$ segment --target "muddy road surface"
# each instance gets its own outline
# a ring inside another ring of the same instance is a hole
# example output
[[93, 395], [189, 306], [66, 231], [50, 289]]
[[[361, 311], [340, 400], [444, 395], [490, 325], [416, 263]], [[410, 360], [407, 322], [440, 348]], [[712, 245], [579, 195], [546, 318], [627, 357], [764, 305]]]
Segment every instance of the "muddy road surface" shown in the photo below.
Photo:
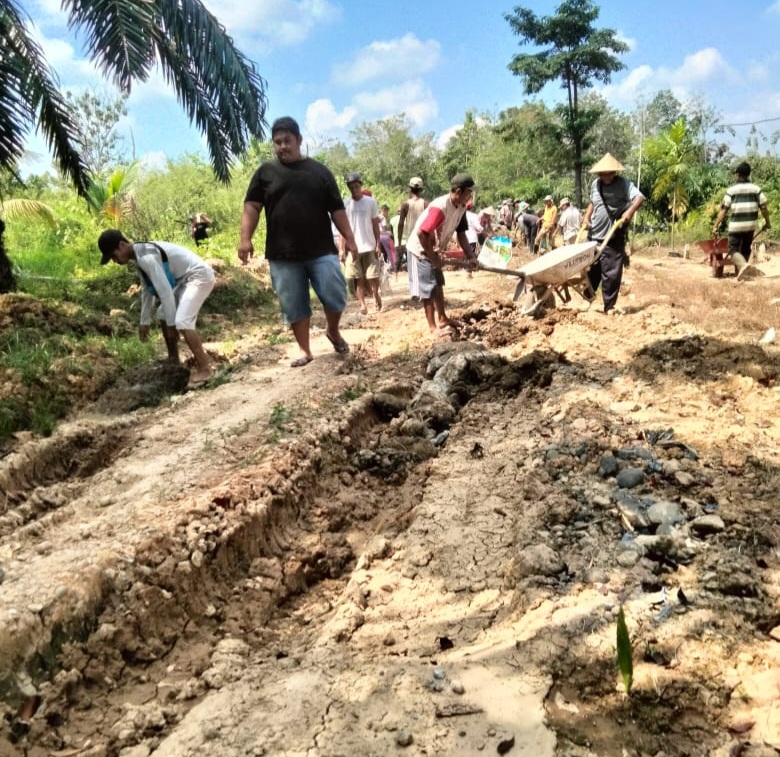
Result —
[[[382, 312], [361, 317], [352, 304], [344, 323], [351, 354], [336, 355], [315, 318], [314, 362], [292, 370], [293, 346], [247, 337], [229, 350], [235, 369], [221, 386], [175, 394], [153, 410], [127, 398], [150, 378], [180, 386], [181, 375], [155, 375], [115, 389], [46, 438], [21, 441], [0, 462], [0, 757], [162, 757], [386, 757], [390, 755], [767, 756], [780, 751], [780, 472], [780, 353], [747, 316], [779, 295], [776, 278], [710, 280], [706, 265], [656, 254], [639, 255], [625, 277], [620, 314], [611, 318], [580, 300], [529, 320], [511, 302], [514, 279], [489, 274], [448, 273], [448, 308], [460, 323], [455, 341], [435, 341], [399, 279]], [[616, 625], [622, 607], [630, 637], [633, 673], [628, 687], [616, 664]], [[780, 326], [777, 306], [765, 305], [766, 327]]]

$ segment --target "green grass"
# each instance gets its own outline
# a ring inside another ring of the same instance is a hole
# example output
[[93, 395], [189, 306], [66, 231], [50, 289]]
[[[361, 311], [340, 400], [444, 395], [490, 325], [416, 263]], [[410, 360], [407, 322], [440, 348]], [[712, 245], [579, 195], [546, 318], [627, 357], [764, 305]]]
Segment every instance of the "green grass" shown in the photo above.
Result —
[[279, 441], [283, 435], [291, 430], [291, 422], [294, 416], [293, 412], [285, 406], [283, 402], [277, 402], [272, 409], [268, 423], [269, 433], [266, 440], [270, 443], [275, 443]]

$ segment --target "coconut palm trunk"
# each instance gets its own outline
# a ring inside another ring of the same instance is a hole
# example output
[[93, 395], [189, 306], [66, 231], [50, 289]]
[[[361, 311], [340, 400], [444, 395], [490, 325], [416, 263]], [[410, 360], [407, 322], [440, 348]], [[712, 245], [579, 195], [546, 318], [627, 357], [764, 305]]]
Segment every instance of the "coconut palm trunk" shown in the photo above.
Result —
[[4, 238], [5, 226], [4, 222], [0, 219], [0, 294], [11, 292], [16, 290], [16, 282], [10, 261], [5, 253]]

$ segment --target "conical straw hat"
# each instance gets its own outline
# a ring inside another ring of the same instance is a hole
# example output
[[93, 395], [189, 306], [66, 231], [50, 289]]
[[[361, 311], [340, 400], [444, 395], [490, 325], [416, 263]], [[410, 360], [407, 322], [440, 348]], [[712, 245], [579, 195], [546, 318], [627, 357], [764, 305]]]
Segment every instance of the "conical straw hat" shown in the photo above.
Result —
[[615, 158], [609, 153], [607, 153], [590, 169], [590, 173], [597, 174], [601, 173], [618, 172], [624, 170], [624, 166]]

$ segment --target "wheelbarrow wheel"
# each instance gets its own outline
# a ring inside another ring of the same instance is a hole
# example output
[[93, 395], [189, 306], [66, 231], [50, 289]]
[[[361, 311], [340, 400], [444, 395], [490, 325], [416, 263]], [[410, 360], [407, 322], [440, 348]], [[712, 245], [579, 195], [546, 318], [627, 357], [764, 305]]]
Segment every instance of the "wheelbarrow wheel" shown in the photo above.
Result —
[[717, 252], [713, 252], [710, 257], [711, 271], [711, 276], [714, 278], [722, 278], [724, 274], [724, 261], [722, 255]]
[[528, 315], [537, 316], [542, 314], [546, 308], [546, 304], [553, 294], [550, 288], [543, 286], [526, 286], [525, 279], [517, 284], [513, 300], [515, 300], [522, 315]]

